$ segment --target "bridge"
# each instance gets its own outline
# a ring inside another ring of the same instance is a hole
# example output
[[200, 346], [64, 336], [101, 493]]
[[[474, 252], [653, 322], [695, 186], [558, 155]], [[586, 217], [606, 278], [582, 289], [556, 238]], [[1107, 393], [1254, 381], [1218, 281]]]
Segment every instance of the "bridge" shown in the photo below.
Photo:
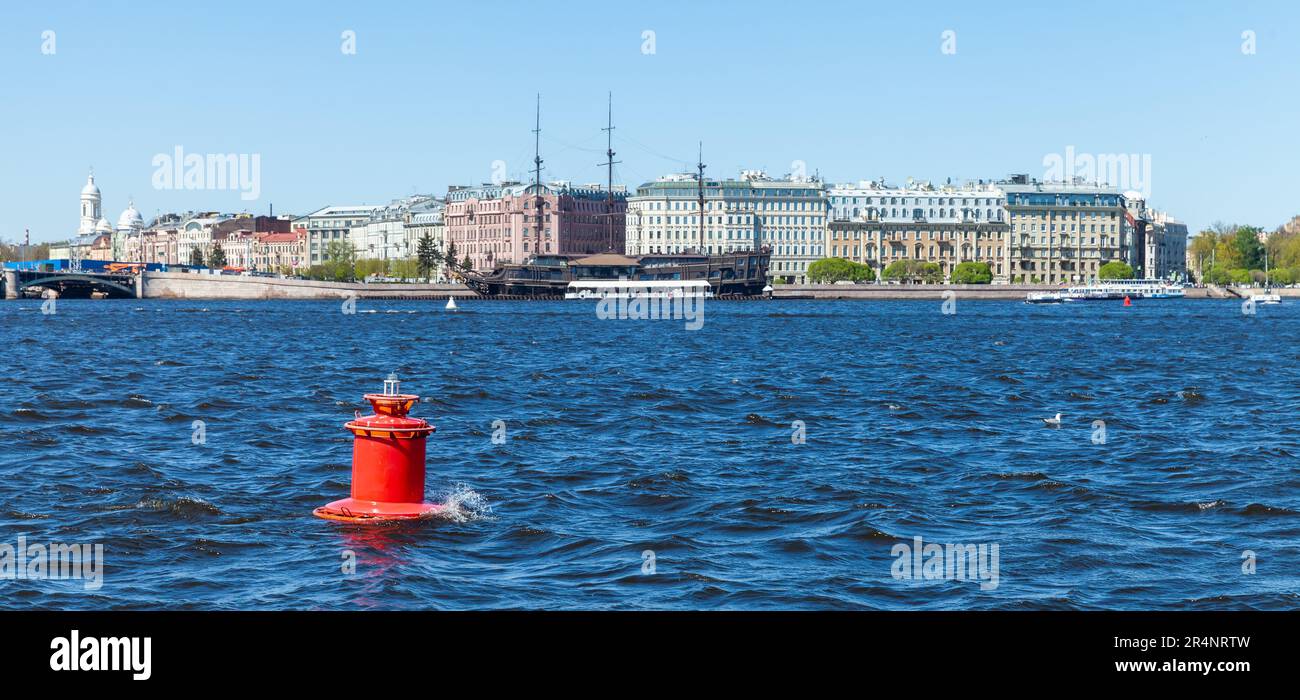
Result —
[[16, 299], [38, 290], [53, 290], [61, 298], [89, 298], [95, 292], [105, 293], [109, 298], [139, 298], [141, 293], [138, 275], [123, 273], [88, 272], [65, 270], [48, 271], [3, 269], [3, 299]]

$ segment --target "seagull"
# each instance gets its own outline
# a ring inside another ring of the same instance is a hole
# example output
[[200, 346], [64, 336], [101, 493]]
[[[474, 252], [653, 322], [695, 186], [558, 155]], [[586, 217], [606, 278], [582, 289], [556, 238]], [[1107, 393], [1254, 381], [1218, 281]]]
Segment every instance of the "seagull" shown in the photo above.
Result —
[[1062, 414], [1058, 412], [1054, 418], [1043, 418], [1041, 419], [1047, 426], [1052, 427], [1060, 427], [1062, 423], [1061, 418], [1062, 418]]

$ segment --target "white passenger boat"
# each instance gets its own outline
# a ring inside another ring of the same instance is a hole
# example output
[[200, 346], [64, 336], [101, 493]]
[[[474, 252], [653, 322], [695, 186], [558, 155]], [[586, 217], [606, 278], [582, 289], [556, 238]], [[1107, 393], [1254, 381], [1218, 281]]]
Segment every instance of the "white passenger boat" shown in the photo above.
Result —
[[701, 280], [576, 280], [569, 283], [564, 296], [565, 300], [582, 299], [621, 298], [659, 298], [663, 299], [686, 298], [710, 298], [714, 296], [708, 281]]
[[1134, 280], [1097, 280], [1087, 285], [1073, 287], [1057, 292], [1039, 292], [1029, 294], [1025, 302], [1037, 304], [1082, 301], [1097, 301], [1131, 299], [1172, 299], [1185, 297], [1185, 292], [1181, 286], [1158, 279], [1136, 279]]
[[1058, 304], [1067, 301], [1063, 292], [1035, 292], [1029, 294], [1026, 299], [1026, 303], [1035, 304]]

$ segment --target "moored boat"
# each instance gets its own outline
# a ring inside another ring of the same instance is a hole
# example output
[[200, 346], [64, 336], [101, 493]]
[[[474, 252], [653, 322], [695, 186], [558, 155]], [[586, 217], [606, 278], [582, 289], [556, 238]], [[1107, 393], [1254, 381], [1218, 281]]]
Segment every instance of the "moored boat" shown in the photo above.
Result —
[[612, 253], [606, 253], [581, 257], [556, 255], [536, 257], [526, 264], [499, 264], [488, 274], [464, 273], [464, 279], [478, 294], [488, 297], [515, 296], [538, 298], [566, 298], [572, 282], [605, 281], [657, 282], [670, 287], [688, 283], [706, 285], [708, 296], [719, 297], [761, 296], [766, 283], [771, 251], [764, 250], [716, 255], [682, 254], [654, 254], [631, 257]]
[[1035, 304], [1058, 304], [1066, 301], [1062, 292], [1032, 292], [1027, 297], [1024, 303]]
[[659, 299], [710, 298], [714, 296], [709, 284], [703, 280], [678, 281], [616, 280], [587, 280], [571, 282], [564, 296], [566, 300], [576, 299], [631, 298]]
[[1138, 279], [1134, 280], [1099, 280], [1083, 286], [1071, 287], [1059, 292], [1040, 292], [1028, 294], [1026, 303], [1050, 303], [1084, 301], [1099, 301], [1131, 299], [1168, 299], [1185, 298], [1185, 293], [1182, 287], [1159, 279]]

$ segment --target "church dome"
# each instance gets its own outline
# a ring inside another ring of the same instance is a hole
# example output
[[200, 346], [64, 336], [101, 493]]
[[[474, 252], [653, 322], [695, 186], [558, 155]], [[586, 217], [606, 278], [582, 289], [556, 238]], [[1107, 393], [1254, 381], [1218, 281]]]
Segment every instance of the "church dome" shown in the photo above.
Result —
[[105, 218], [101, 218], [96, 224], [95, 229], [95, 233], [112, 233], [113, 229], [109, 221]]
[[94, 176], [93, 173], [89, 175], [87, 183], [82, 189], [81, 193], [82, 197], [89, 196], [99, 197], [101, 193], [94, 181]]
[[133, 229], [138, 230], [143, 228], [144, 224], [141, 214], [136, 210], [131, 202], [126, 210], [123, 211], [118, 220], [117, 228], [120, 230], [125, 229]]

